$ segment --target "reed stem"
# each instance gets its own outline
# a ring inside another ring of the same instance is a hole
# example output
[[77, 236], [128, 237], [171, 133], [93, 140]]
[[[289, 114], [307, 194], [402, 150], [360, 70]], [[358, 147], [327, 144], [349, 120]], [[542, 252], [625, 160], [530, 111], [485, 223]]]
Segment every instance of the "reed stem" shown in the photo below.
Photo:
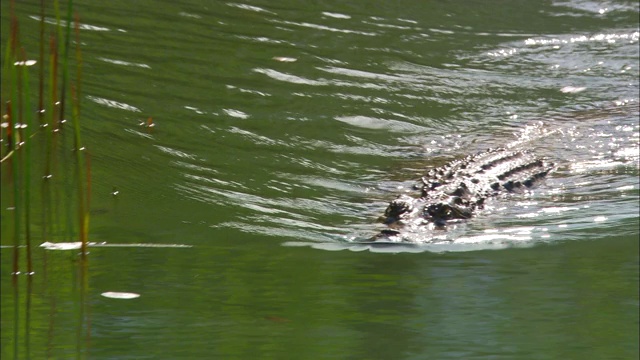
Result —
[[39, 82], [38, 111], [40, 126], [44, 126], [44, 67], [45, 69], [44, 60], [45, 38], [44, 34], [45, 24], [45, 1], [41, 0], [40, 4], [41, 10], [40, 14], [39, 51]]
[[33, 122], [32, 119], [32, 110], [30, 98], [30, 91], [27, 60], [24, 49], [22, 49], [22, 78], [24, 94], [25, 118], [24, 142], [23, 146], [25, 150], [24, 175], [25, 223], [25, 234], [27, 258], [27, 274], [33, 274], [31, 240], [31, 196], [30, 192], [31, 184], [31, 170], [32, 156], [31, 131]]
[[[9, 146], [13, 148], [14, 154], [16, 154], [20, 146], [21, 139], [16, 128], [16, 113], [15, 104], [18, 104], [17, 69], [15, 65], [15, 55], [18, 44], [18, 24], [15, 16], [12, 12], [11, 21], [11, 37], [9, 51], [6, 57], [8, 61], [7, 66], [9, 67], [10, 95], [11, 99], [7, 106], [8, 126], [9, 131], [11, 131], [12, 137], [9, 142]], [[13, 177], [14, 223], [14, 258], [13, 275], [19, 274], [19, 256], [20, 234], [20, 223], [21, 199], [20, 186], [21, 182], [19, 166], [17, 159], [10, 159]]]

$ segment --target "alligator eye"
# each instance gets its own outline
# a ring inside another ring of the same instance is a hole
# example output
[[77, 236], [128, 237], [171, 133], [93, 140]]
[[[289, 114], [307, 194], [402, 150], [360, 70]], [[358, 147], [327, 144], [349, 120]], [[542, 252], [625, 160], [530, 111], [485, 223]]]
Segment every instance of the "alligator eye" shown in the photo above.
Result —
[[394, 200], [390, 203], [385, 211], [385, 215], [387, 219], [384, 223], [392, 223], [400, 220], [401, 215], [408, 212], [412, 211], [412, 199], [406, 196], [400, 196]]
[[451, 193], [451, 195], [461, 197], [466, 195], [470, 193], [469, 192], [468, 188], [464, 182], [461, 182], [456, 189], [456, 190]]

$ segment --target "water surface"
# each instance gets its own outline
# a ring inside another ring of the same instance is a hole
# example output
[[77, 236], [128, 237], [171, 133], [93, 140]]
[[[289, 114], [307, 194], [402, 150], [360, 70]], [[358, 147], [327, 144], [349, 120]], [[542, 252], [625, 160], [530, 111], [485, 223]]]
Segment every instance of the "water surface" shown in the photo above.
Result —
[[[623, 1], [601, 3], [592, 1], [435, 3], [414, 1], [334, 2], [297, 2], [113, 1], [75, 4], [82, 20], [84, 142], [92, 158], [92, 183], [91, 252], [85, 273], [72, 260], [74, 251], [37, 250], [38, 268], [30, 286], [22, 275], [17, 288], [11, 287], [10, 252], [2, 249], [2, 356], [24, 358], [232, 358], [547, 359], [564, 358], [625, 359], [638, 357], [639, 97], [638, 3]], [[531, 151], [558, 164], [556, 170], [532, 192], [494, 200], [477, 217], [449, 231], [414, 237], [412, 244], [380, 246], [358, 244], [385, 227], [376, 221], [390, 200], [407, 191], [428, 167], [499, 145]], [[19, 4], [21, 32], [36, 54], [38, 4]], [[122, 300], [100, 296], [107, 291], [139, 293], [138, 299]], [[3, 246], [11, 244], [5, 229], [3, 212]], [[3, 3], [3, 30], [8, 16]], [[152, 116], [154, 128], [143, 126]]]

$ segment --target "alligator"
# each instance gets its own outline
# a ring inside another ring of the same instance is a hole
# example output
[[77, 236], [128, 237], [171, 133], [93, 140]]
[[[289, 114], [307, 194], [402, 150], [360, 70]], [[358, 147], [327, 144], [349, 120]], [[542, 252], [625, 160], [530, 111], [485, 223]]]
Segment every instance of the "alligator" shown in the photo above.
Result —
[[383, 239], [402, 238], [401, 229], [408, 227], [418, 227], [427, 226], [438, 229], [444, 229], [448, 224], [463, 221], [472, 217], [478, 209], [482, 209], [486, 200], [507, 194], [527, 192], [554, 169], [554, 164], [525, 150], [512, 150], [505, 148], [491, 148], [485, 151], [456, 160], [430, 170], [414, 185], [414, 190], [420, 191], [420, 195], [415, 197], [403, 194], [392, 200], [386, 209], [382, 221], [389, 227], [370, 239], [376, 241]]

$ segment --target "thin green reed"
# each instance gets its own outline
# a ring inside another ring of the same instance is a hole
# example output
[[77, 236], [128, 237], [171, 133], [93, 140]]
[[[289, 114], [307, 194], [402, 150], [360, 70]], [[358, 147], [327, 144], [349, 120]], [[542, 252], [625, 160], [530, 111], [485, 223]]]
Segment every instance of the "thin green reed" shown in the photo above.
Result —
[[[62, 28], [60, 15], [59, 2], [58, 0], [54, 0], [54, 8], [56, 19], [56, 47], [59, 46], [59, 41], [63, 38], [62, 33]], [[59, 112], [59, 118], [57, 123], [55, 123], [56, 130], [61, 124], [61, 119], [63, 119], [63, 114]], [[56, 58], [59, 54], [59, 51], [57, 47], [56, 50]], [[57, 72], [56, 74], [56, 81], [57, 79]], [[60, 96], [64, 96], [63, 94]], [[55, 122], [55, 115], [54, 120]], [[63, 80], [64, 82], [64, 77]]]
[[[82, 164], [84, 149], [81, 144], [79, 119], [80, 113], [80, 99], [79, 95], [81, 80], [81, 72], [82, 60], [80, 48], [79, 33], [79, 18], [76, 13], [75, 25], [76, 43], [76, 60], [77, 72], [76, 85], [72, 87], [72, 97], [73, 103], [72, 116], [74, 131], [76, 162], [76, 166], [78, 206], [78, 217], [80, 228], [81, 253], [85, 257], [88, 233], [89, 217], [88, 211], [85, 211], [84, 184], [84, 177]], [[87, 203], [89, 196], [90, 179], [87, 173]], [[86, 154], [84, 157], [85, 163], [87, 163]]]
[[[39, 47], [39, 82], [38, 105], [38, 111], [39, 125], [44, 131], [45, 144], [44, 145], [44, 157], [45, 157], [43, 174], [41, 184], [41, 210], [42, 214], [41, 219], [41, 238], [45, 240], [47, 233], [51, 233], [52, 222], [50, 213], [48, 207], [50, 203], [50, 188], [49, 184], [50, 168], [50, 150], [52, 141], [51, 136], [51, 127], [47, 117], [53, 115], [53, 108], [44, 104], [49, 104], [45, 100], [45, 50], [46, 46], [45, 29], [45, 0], [40, 0], [40, 7]], [[49, 94], [53, 93], [49, 87]], [[49, 74], [51, 77], [51, 70]]]
[[59, 120], [61, 125], [63, 124], [64, 116], [66, 93], [67, 83], [69, 79], [68, 70], [68, 51], [70, 44], [71, 27], [72, 19], [72, 14], [73, 0], [68, 0], [67, 11], [65, 35], [65, 39], [63, 47], [62, 70], [62, 84], [61, 91], [60, 112], [60, 116]]
[[[67, 200], [68, 194], [61, 195], [60, 191], [68, 189], [68, 177], [63, 176], [67, 159], [67, 147], [64, 143], [65, 137], [60, 131], [61, 122], [59, 119], [63, 117], [60, 106], [60, 98], [65, 95], [60, 90], [60, 69], [62, 60], [60, 56], [61, 26], [59, 17], [58, 2], [54, 1], [57, 21], [55, 26], [56, 30], [50, 37], [50, 101], [49, 106], [51, 110], [48, 118], [49, 127], [46, 133], [49, 137], [48, 158], [46, 179], [48, 180], [46, 185], [48, 193], [47, 213], [51, 227], [50, 234], [59, 233], [62, 229], [66, 230], [66, 241], [72, 241], [72, 227]], [[63, 217], [60, 208], [68, 215]], [[61, 188], [60, 184], [67, 184]]]
[[[13, 84], [4, 84], [11, 79], [10, 72], [12, 68], [12, 49], [15, 48], [15, 44], [17, 36], [15, 35], [17, 25], [17, 21], [12, 13], [10, 28], [10, 38], [6, 45], [3, 73], [7, 76], [2, 76], [3, 84], [6, 88], [13, 89]], [[10, 90], [9, 98], [6, 104], [6, 116], [9, 124], [12, 124], [13, 119], [9, 118], [11, 114], [10, 107], [12, 95]], [[8, 146], [8, 153], [2, 160], [8, 159], [13, 153], [13, 144], [11, 143]], [[13, 127], [8, 125], [7, 132], [8, 141], [12, 142], [12, 133]], [[5, 94], [2, 93], [4, 101]]]
[[[76, 182], [75, 186], [77, 190], [77, 203], [79, 234], [83, 257], [86, 253], [86, 249], [88, 222], [85, 209], [83, 162], [83, 150], [80, 139], [79, 113], [80, 109], [79, 104], [79, 92], [81, 61], [80, 53], [79, 28], [79, 22], [77, 17], [75, 22], [76, 38], [76, 48], [77, 70], [76, 86], [71, 86], [72, 106], [72, 117], [74, 132], [74, 145]], [[61, 59], [58, 60], [62, 73], [59, 98], [60, 100], [57, 110], [58, 120], [56, 124], [56, 129], [62, 128], [66, 120], [65, 114], [68, 84], [70, 79], [69, 74], [69, 54], [73, 8], [73, 0], [67, 1], [66, 18], [63, 23], [60, 19], [59, 1], [55, 0], [54, 5], [56, 14], [58, 35], [58, 39], [62, 39], [62, 28], [64, 23], [64, 41], [61, 47]], [[65, 209], [69, 210], [72, 206], [66, 206]], [[71, 231], [71, 225], [66, 228]], [[64, 188], [69, 190], [69, 185]], [[70, 220], [71, 216], [66, 217]]]
[[41, 127], [44, 124], [44, 60], [45, 38], [44, 34], [45, 24], [45, 1], [41, 0], [40, 4], [41, 8], [40, 16], [39, 49], [39, 80], [38, 113]]
[[[10, 102], [8, 109], [9, 130], [12, 135], [9, 140], [9, 144], [12, 148], [13, 154], [17, 154], [21, 141], [18, 130], [16, 132], [16, 104], [18, 104], [17, 70], [15, 64], [15, 54], [17, 46], [18, 36], [18, 24], [14, 14], [11, 15], [11, 35], [10, 44], [6, 58], [6, 65], [10, 70], [8, 71], [10, 84]], [[18, 251], [20, 243], [20, 221], [21, 201], [20, 184], [21, 180], [18, 161], [12, 157], [9, 160], [11, 164], [13, 178], [14, 222], [14, 261], [13, 274], [19, 274], [19, 253]]]
[[31, 105], [27, 58], [24, 49], [21, 49], [22, 57], [22, 79], [24, 94], [25, 121], [24, 144], [26, 158], [23, 166], [24, 172], [25, 221], [25, 234], [27, 257], [27, 270], [29, 274], [33, 273], [31, 246], [31, 233], [30, 229], [31, 219], [31, 172], [32, 154], [31, 131], [33, 123], [32, 118], [33, 113]]
[[[60, 88], [56, 98], [57, 102], [54, 105], [57, 110], [53, 118], [54, 130], [62, 147], [58, 148], [59, 154], [55, 159], [55, 165], [59, 167], [68, 163], [66, 143], [66, 136], [60, 132], [66, 121], [65, 107], [67, 95], [67, 84], [69, 79], [68, 66], [68, 52], [70, 33], [72, 2], [67, 1], [67, 15], [64, 21], [61, 20], [59, 2], [55, 0], [54, 7], [56, 15], [57, 43], [56, 52], [57, 64], [56, 79], [58, 79], [58, 71], [62, 70], [62, 75], [59, 82]], [[64, 227], [68, 241], [72, 241], [74, 235], [73, 228], [73, 218], [70, 201], [73, 184], [69, 177], [59, 177], [59, 181], [63, 184], [62, 188], [63, 194], [61, 197], [59, 188], [53, 195], [58, 197], [54, 203], [55, 209], [52, 210], [54, 214], [60, 215], [60, 210], [64, 211], [63, 221], [57, 221], [56, 223], [60, 224], [64, 223]]]
[[54, 144], [53, 139], [53, 132], [55, 128], [56, 95], [57, 71], [57, 44], [55, 36], [52, 34], [49, 38], [49, 43], [48, 78], [47, 82], [48, 88], [48, 98], [45, 104], [45, 123], [43, 124], [45, 140], [44, 152], [45, 160], [42, 188], [43, 239], [48, 234], [53, 233], [54, 222], [53, 219], [53, 213], [51, 210], [51, 185], [53, 173], [52, 162]]
[[[52, 42], [50, 48], [52, 57], [51, 70], [53, 74], [51, 85], [53, 88], [50, 107], [53, 108], [49, 119], [51, 128], [49, 130], [52, 136], [52, 143], [49, 149], [53, 154], [51, 155], [50, 172], [49, 176], [61, 173], [61, 166], [60, 162], [66, 160], [66, 146], [64, 146], [64, 141], [65, 137], [60, 135], [59, 131], [63, 123], [64, 113], [61, 104], [64, 100], [65, 94], [60, 84], [65, 82], [64, 76], [60, 79], [60, 70], [64, 61], [64, 56], [63, 45], [63, 27], [60, 14], [59, 0], [53, 0], [53, 7], [56, 21], [55, 26], [55, 31], [51, 35]], [[66, 241], [71, 241], [72, 235], [69, 211], [69, 207], [66, 201], [69, 194], [60, 195], [61, 188], [58, 186], [48, 189], [54, 191], [48, 195], [54, 197], [53, 201], [48, 204], [49, 208], [49, 214], [57, 218], [50, 221], [56, 228], [56, 230], [66, 229]], [[56, 176], [58, 180], [50, 178], [53, 182], [66, 185], [61, 187], [65, 192], [70, 186], [66, 177]], [[62, 210], [67, 214], [63, 217], [60, 212], [60, 205], [62, 205]], [[52, 155], [57, 153], [57, 157]], [[61, 141], [63, 146], [60, 148]]]

